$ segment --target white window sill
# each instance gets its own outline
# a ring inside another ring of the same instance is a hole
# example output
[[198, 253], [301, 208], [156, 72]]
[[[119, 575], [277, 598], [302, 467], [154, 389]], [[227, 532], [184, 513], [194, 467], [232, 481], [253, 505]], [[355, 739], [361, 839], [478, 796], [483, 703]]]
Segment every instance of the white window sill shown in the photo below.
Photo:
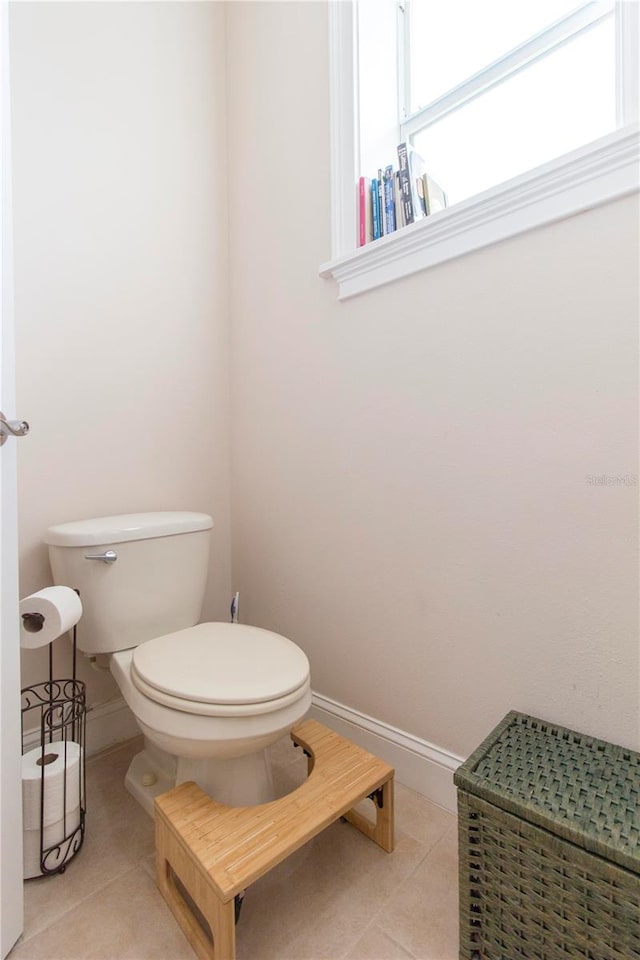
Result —
[[640, 135], [638, 126], [634, 125], [615, 132], [595, 142], [481, 194], [322, 265], [319, 269], [320, 276], [335, 279], [338, 284], [338, 299], [345, 299], [543, 225], [548, 224], [637, 191], [640, 186]]

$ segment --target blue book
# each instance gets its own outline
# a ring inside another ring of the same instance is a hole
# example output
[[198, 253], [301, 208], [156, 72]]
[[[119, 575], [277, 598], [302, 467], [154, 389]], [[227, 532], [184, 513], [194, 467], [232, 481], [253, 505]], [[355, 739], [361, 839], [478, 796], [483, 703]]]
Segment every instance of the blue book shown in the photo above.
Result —
[[381, 222], [379, 201], [378, 180], [374, 178], [371, 182], [372, 223], [373, 225], [373, 240], [381, 238]]
[[390, 165], [385, 168], [384, 175], [384, 196], [385, 210], [386, 228], [385, 233], [389, 234], [396, 230], [395, 208], [394, 187], [394, 173], [393, 166]]

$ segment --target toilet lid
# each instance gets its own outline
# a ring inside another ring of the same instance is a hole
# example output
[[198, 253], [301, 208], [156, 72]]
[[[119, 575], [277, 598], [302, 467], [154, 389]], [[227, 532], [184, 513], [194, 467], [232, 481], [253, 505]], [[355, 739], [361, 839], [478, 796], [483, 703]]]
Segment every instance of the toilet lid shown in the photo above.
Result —
[[309, 677], [309, 662], [303, 651], [288, 639], [270, 631], [246, 625], [223, 623], [203, 623], [187, 629], [150, 640], [135, 648], [132, 660], [132, 677], [140, 679], [147, 693], [153, 695], [154, 690], [178, 699], [205, 704], [235, 705], [264, 703], [284, 697], [305, 685]]

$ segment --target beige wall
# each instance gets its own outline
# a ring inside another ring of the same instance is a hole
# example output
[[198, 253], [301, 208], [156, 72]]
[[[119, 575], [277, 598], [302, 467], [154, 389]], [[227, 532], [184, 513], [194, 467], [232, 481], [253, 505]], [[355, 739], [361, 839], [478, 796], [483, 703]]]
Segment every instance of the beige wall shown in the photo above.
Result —
[[[110, 512], [177, 507], [211, 511], [216, 519], [212, 573], [205, 614], [224, 617], [230, 592], [228, 430], [232, 428], [233, 589], [241, 589], [241, 619], [285, 632], [309, 652], [316, 691], [458, 754], [465, 754], [512, 707], [638, 746], [638, 684], [636, 528], [637, 487], [589, 485], [587, 476], [637, 474], [637, 205], [626, 199], [431, 270], [342, 304], [316, 268], [329, 257], [327, 7], [317, 3], [227, 3], [229, 175], [226, 179], [224, 12], [213, 4], [17, 4], [12, 10], [19, 414], [34, 424], [30, 440], [20, 445], [21, 592], [50, 582], [42, 534], [50, 523]], [[227, 275], [230, 283], [232, 409], [227, 400]], [[90, 674], [94, 702], [115, 695], [111, 680]], [[25, 680], [38, 678], [31, 653]]]
[[317, 266], [329, 258], [327, 9], [319, 3], [233, 3], [228, 10], [229, 141], [233, 146], [230, 209], [233, 452], [232, 459], [234, 585], [243, 592], [243, 618], [289, 634], [309, 652], [315, 691], [454, 752], [466, 755], [511, 707], [638, 747], [637, 486], [593, 486], [589, 475], [637, 475], [638, 210], [636, 199], [621, 200], [340, 304], [333, 284], [318, 278]]
[[[229, 569], [227, 244], [224, 7], [207, 3], [12, 3], [11, 22], [18, 409], [33, 427], [19, 454], [21, 595], [51, 583], [43, 535], [49, 524], [105, 514], [144, 510], [187, 509], [211, 512], [215, 519], [211, 575], [205, 614], [225, 617], [231, 589]], [[92, 703], [118, 695], [112, 679], [83, 669]], [[23, 653], [23, 683], [44, 679], [45, 659], [36, 652]]]

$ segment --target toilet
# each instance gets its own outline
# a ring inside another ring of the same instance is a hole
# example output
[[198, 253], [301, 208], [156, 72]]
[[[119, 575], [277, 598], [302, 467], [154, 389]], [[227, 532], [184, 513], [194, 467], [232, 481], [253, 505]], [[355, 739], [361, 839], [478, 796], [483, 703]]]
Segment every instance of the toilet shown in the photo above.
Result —
[[111, 516], [62, 524], [48, 528], [46, 539], [54, 582], [78, 589], [84, 612], [77, 628], [77, 648], [96, 662], [106, 661], [144, 736], [144, 748], [131, 762], [125, 781], [128, 789], [151, 815], [155, 796], [190, 779], [218, 801], [232, 806], [249, 806], [275, 799], [266, 749], [302, 719], [311, 705], [309, 661], [303, 651], [290, 640], [269, 630], [237, 623], [198, 622], [206, 586], [212, 517], [194, 512], [157, 512]]

